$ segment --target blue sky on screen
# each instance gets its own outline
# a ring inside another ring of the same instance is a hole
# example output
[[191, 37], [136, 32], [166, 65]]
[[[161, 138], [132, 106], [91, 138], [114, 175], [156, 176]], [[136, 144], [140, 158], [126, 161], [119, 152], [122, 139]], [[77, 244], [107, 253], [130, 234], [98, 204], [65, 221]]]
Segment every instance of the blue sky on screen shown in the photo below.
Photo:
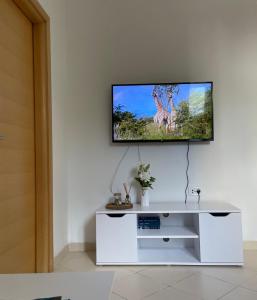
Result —
[[[113, 86], [113, 99], [114, 107], [121, 105], [123, 111], [128, 111], [136, 115], [137, 118], [151, 117], [155, 115], [156, 111], [156, 107], [152, 95], [154, 85], [130, 85], [126, 86]], [[212, 88], [210, 83], [201, 83], [199, 84], [179, 84], [179, 90], [178, 94], [173, 96], [175, 106], [177, 107], [181, 101], [189, 101], [191, 95], [195, 92], [200, 92], [204, 93]]]

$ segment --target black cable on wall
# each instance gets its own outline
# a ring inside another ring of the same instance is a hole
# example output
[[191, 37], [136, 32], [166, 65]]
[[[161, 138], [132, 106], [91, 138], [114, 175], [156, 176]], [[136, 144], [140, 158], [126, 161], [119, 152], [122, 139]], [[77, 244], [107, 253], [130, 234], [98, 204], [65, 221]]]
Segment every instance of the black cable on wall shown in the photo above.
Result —
[[186, 181], [185, 196], [185, 204], [187, 203], [188, 191], [189, 181], [189, 177], [188, 172], [190, 163], [189, 158], [190, 142], [191, 141], [188, 141], [187, 146], [186, 159], [187, 163], [186, 172]]

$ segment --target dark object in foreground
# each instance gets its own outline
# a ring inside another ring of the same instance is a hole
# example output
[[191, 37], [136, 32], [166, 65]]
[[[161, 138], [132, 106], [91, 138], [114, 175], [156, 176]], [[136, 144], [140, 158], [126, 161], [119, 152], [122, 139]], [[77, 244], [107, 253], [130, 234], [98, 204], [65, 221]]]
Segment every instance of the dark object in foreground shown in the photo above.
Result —
[[72, 300], [70, 299], [62, 299], [62, 296], [57, 296], [57, 297], [43, 298], [33, 299], [36, 300]]

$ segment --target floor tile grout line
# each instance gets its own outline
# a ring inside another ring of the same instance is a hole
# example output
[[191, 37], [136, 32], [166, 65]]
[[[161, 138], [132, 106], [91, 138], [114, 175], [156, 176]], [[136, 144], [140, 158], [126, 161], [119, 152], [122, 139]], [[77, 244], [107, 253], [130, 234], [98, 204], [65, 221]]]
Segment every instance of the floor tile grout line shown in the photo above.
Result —
[[139, 273], [134, 273], [148, 279], [152, 279], [151, 280], [155, 281], [155, 279], [148, 275], [143, 274]]
[[[144, 278], [152, 281], [156, 284], [157, 284], [158, 288], [159, 289], [157, 289], [153, 292], [150, 293], [150, 294], [143, 296], [144, 297], [140, 299], [144, 299], [151, 296], [152, 295], [158, 293], [163, 290], [168, 288], [170, 286], [167, 284], [161, 283], [156, 280], [153, 278], [147, 275], [138, 273], [137, 271], [136, 273], [130, 274], [128, 276], [124, 276], [126, 277], [134, 275], [138, 275]], [[115, 293], [120, 296], [121, 296], [120, 294], [115, 291], [114, 293]], [[125, 279], [123, 278], [119, 279], [121, 280]]]
[[141, 300], [146, 299], [150, 297], [159, 293], [161, 291], [156, 291], [152, 293], [143, 297], [142, 299], [141, 297]]
[[[131, 271], [129, 268], [124, 268], [127, 270], [134, 273], [138, 273], [144, 270], [146, 269], [144, 269], [136, 270], [136, 271], [132, 269]], [[133, 270], [133, 271], [132, 272], [132, 270]]]
[[[175, 286], [170, 285], [171, 288], [173, 288], [178, 291], [187, 295], [194, 296], [196, 296], [196, 294], [192, 293], [189, 292], [179, 288]], [[201, 300], [206, 300], [201, 296], [197, 295], [197, 297], [201, 298]]]
[[255, 290], [248, 288], [244, 286], [238, 285], [237, 288], [240, 288], [245, 289], [249, 291], [256, 292], [257, 294], [257, 290]]
[[175, 284], [181, 283], [180, 282], [189, 278], [193, 276], [193, 274], [194, 276], [196, 272], [191, 272], [193, 273], [185, 277], [184, 278], [177, 281], [176, 280]]
[[[207, 273], [203, 272], [199, 271], [201, 270], [196, 270], [192, 271], [188, 270], [188, 272], [191, 272], [191, 274], [186, 276], [187, 277], [182, 278], [175, 282], [176, 283], [178, 283], [189, 278], [194, 275], [198, 274], [204, 276], [210, 277], [210, 278], [218, 280], [228, 284], [236, 285], [240, 285], [241, 284], [237, 284], [223, 279], [217, 276], [211, 275]], [[140, 275], [153, 279], [155, 279], [149, 275], [147, 275], [139, 273]], [[140, 270], [139, 272], [141, 272]]]
[[[256, 283], [257, 281], [257, 276], [255, 275], [254, 277], [250, 278], [243, 282], [239, 284], [240, 286], [244, 287], [243, 284], [245, 284], [250, 281], [254, 279], [256, 279]], [[257, 291], [256, 289], [255, 291]]]
[[[245, 280], [237, 283], [230, 281], [224, 279], [219, 277], [218, 275], [214, 275], [207, 272], [203, 270], [193, 270], [191, 272], [189, 268], [188, 272], [196, 273], [199, 273], [203, 275], [209, 276], [210, 277], [215, 278], [221, 281], [223, 281], [227, 283], [234, 284], [240, 284], [240, 285], [256, 277], [256, 273], [251, 269], [248, 268], [248, 270], [255, 273], [252, 276]], [[131, 273], [132, 274], [138, 274], [144, 276], [149, 276], [141, 273], [145, 271], [148, 269], [142, 269], [138, 270], [134, 271], [136, 270], [124, 269], [127, 271]], [[113, 270], [115, 272], [120, 270]], [[155, 269], [150, 269], [153, 270]], [[110, 270], [105, 270], [108, 271]], [[112, 271], [111, 269], [110, 271]]]
[[125, 300], [129, 300], [127, 298], [123, 296], [116, 292], [112, 292], [111, 290], [111, 294], [117, 295], [118, 296]]
[[[160, 291], [161, 290], [165, 289], [171, 286], [169, 283], [159, 281], [149, 275], [141, 274], [136, 273], [139, 275], [148, 279], [150, 279], [157, 283], [160, 287]], [[187, 278], [193, 275], [194, 274], [190, 274], [190, 275], [185, 278]], [[174, 282], [176, 283], [180, 281], [181, 280]], [[186, 279], [184, 278], [180, 280]]]
[[[177, 288], [173, 286], [169, 285], [170, 286], [166, 286], [165, 288], [160, 289], [160, 290], [148, 295], [149, 296], [146, 296], [140, 299], [144, 300], [142, 299], [147, 299], [147, 298], [159, 293], [164, 290], [171, 288], [172, 288], [181, 293], [189, 296], [195, 296], [195, 294], [190, 293], [183, 290]], [[202, 296], [198, 296], [197, 295], [198, 299], [205, 300]]]
[[159, 286], [159, 289], [156, 291], [152, 293], [147, 295], [140, 299], [147, 299], [147, 298], [152, 296], [152, 295], [160, 293], [161, 291], [166, 289], [170, 286]]
[[214, 279], [219, 280], [228, 284], [236, 285], [238, 285], [232, 282], [228, 281], [227, 281], [217, 276], [209, 275], [211, 274], [204, 273], [203, 275], [210, 277]]
[[183, 293], [187, 295], [200, 297], [202, 300], [205, 300], [201, 297], [203, 296], [196, 295], [195, 293], [192, 293], [176, 286], [177, 285], [169, 285], [169, 287], [176, 289], [178, 291]]
[[[195, 274], [193, 274], [187, 278], [190, 278], [192, 276], [198, 273], [198, 274], [203, 275], [207, 277], [221, 281], [225, 283], [233, 285], [233, 288], [223, 295], [216, 299], [217, 300], [221, 299], [223, 297], [228, 294], [235, 289], [241, 286], [238, 284], [233, 284], [231, 283], [216, 277], [206, 274], [202, 274], [201, 272], [197, 271], [196, 273], [195, 271]], [[190, 293], [181, 288], [181, 289], [177, 287], [175, 286], [177, 285], [173, 285], [171, 286], [178, 290], [182, 291], [188, 294], [193, 295], [193, 293]], [[180, 280], [179, 282], [180, 282], [184, 280]]]
[[[187, 294], [192, 296], [192, 295], [196, 296], [196, 294], [194, 293], [190, 293], [189, 291], [182, 289], [184, 288], [180, 288], [176, 285], [180, 282], [184, 280], [180, 280], [179, 282], [175, 282], [175, 283], [170, 285], [170, 287], [174, 288], [179, 291], [182, 292], [186, 293]], [[239, 287], [239, 285], [234, 285], [232, 289], [230, 290], [225, 294], [221, 296], [218, 298], [215, 300], [221, 299], [220, 297], [224, 297], [227, 294], [228, 294], [235, 289]], [[187, 279], [191, 277], [196, 274], [192, 274], [192, 275], [187, 277]], [[217, 280], [218, 279], [210, 276], [206, 276], [209, 277], [210, 277]], [[229, 283], [225, 281], [224, 281], [222, 282]], [[201, 275], [200, 271], [199, 274]], [[205, 276], [207, 275], [205, 274], [204, 274]], [[201, 295], [200, 297], [202, 298]], [[222, 281], [221, 279], [220, 281]]]
[[235, 287], [223, 295], [217, 298], [216, 300], [219, 300], [230, 294], [232, 292], [238, 288], [238, 286], [235, 286]]
[[199, 271], [197, 272], [201, 275], [203, 275], [209, 277], [213, 279], [215, 279], [223, 282], [229, 284], [236, 286], [239, 284], [232, 283], [230, 282], [215, 276], [210, 275], [206, 273], [202, 273]]
[[[192, 273], [186, 276], [187, 277], [182, 278], [175, 282], [175, 283], [179, 283], [180, 281], [184, 281], [183, 280], [188, 278], [192, 276], [198, 272], [199, 271], [187, 271]], [[137, 273], [148, 278], [155, 280], [156, 279], [152, 277], [152, 276], [139, 273]], [[169, 286], [170, 285], [169, 283], [161, 282], [161, 284], [164, 284]], [[174, 272], [176, 271], [172, 271], [170, 272]]]
[[150, 294], [143, 296], [145, 297], [140, 298], [140, 300], [146, 299], [154, 295], [159, 293], [161, 291], [159, 290], [157, 291], [156, 291]]
[[[150, 294], [145, 296], [146, 297], [152, 295], [153, 293], [157, 293], [161, 291], [163, 288], [167, 288], [168, 286], [169, 285], [163, 286], [165, 285], [160, 284], [155, 280], [150, 277], [149, 277], [145, 275], [136, 273], [131, 273], [133, 274], [130, 274], [124, 277], [129, 277], [131, 276], [138, 275], [146, 279], [149, 279], [158, 285], [158, 289], [154, 291], [154, 292]], [[115, 293], [120, 296], [122, 297], [124, 296], [122, 296], [117, 292], [113, 290], [110, 292]], [[120, 278], [118, 281], [118, 282], [124, 279], [125, 278]]]
[[[130, 272], [132, 273], [122, 276], [121, 278], [115, 279], [115, 273], [114, 276], [114, 281], [118, 282], [124, 279], [124, 278], [132, 276], [132, 275], [136, 275], [138, 273], [134, 273]], [[118, 272], [119, 271], [114, 271], [114, 273]]]
[[201, 274], [206, 275], [210, 277], [218, 279], [227, 283], [229, 283], [235, 285], [241, 285], [241, 284], [246, 282], [252, 279], [253, 278], [257, 277], [255, 274], [254, 276], [249, 278], [245, 281], [244, 281], [241, 283], [234, 283], [230, 281], [225, 280], [219, 277], [214, 275], [210, 275], [210, 274], [206, 272], [206, 274], [204, 271], [203, 271], [200, 270], [195, 272], [199, 272]]

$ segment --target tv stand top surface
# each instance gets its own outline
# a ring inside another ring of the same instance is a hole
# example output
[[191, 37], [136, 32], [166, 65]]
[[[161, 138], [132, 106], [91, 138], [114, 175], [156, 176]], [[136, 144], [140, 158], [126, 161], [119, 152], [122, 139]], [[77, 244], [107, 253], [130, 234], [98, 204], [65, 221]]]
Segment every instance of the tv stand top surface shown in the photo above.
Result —
[[210, 202], [212, 201], [203, 201], [199, 203], [193, 202], [189, 202], [186, 204], [183, 202], [156, 202], [150, 203], [150, 207], [141, 207], [141, 204], [134, 203], [132, 209], [120, 210], [114, 210], [106, 209], [105, 206], [100, 207], [96, 212], [98, 214], [119, 214], [142, 213], [205, 213], [203, 212], [212, 213], [231, 213], [233, 212], [240, 213], [240, 209], [228, 203], [216, 201]]

